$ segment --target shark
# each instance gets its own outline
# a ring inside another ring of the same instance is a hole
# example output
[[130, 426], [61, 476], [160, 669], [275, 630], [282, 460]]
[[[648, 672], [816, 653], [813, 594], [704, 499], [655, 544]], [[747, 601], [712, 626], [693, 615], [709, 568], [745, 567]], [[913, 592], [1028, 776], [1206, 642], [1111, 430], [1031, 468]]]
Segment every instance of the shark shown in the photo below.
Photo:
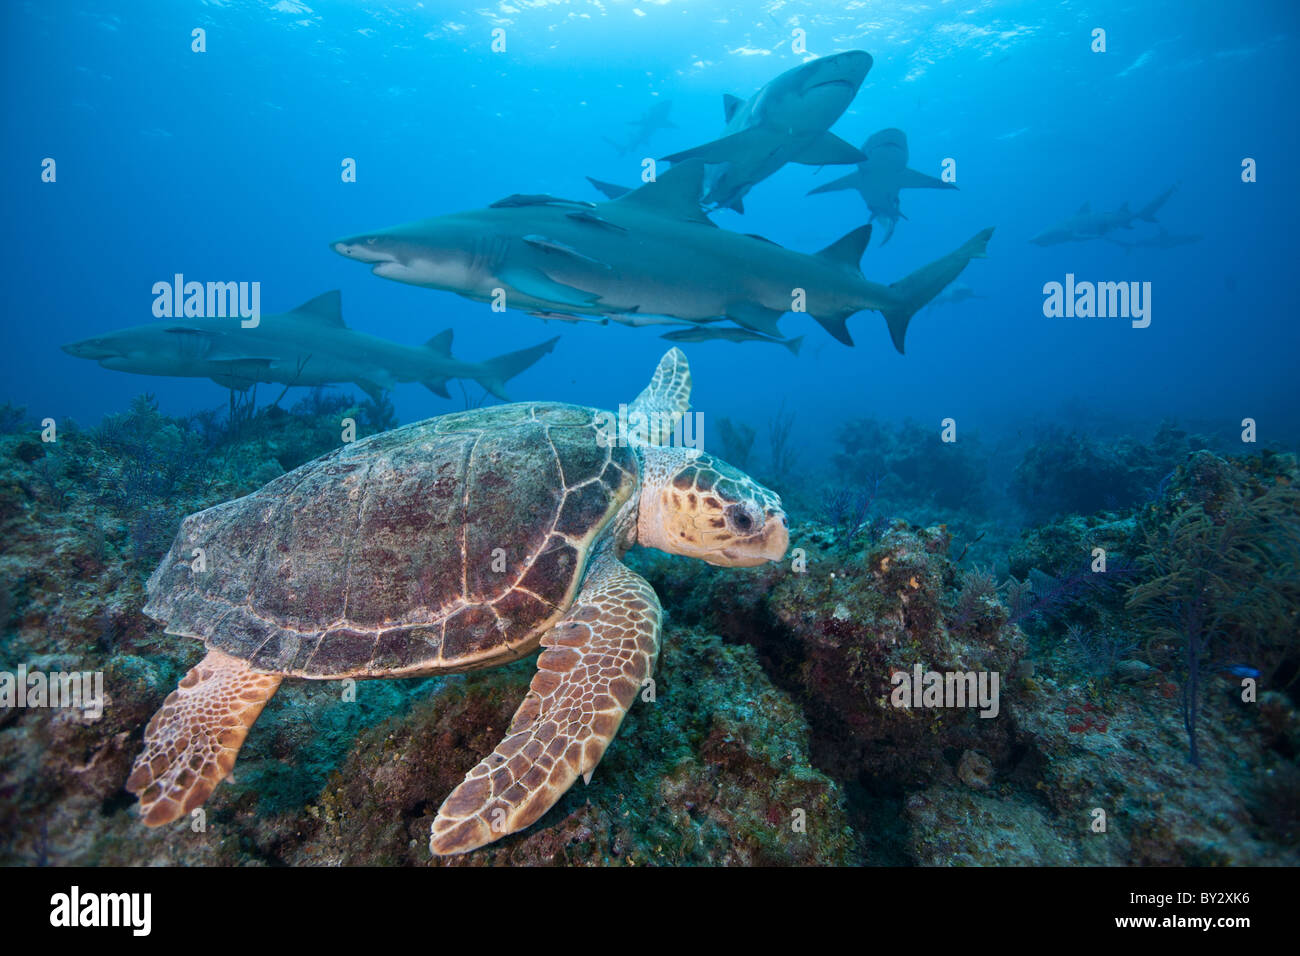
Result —
[[866, 140], [861, 150], [866, 158], [853, 173], [813, 189], [808, 195], [844, 190], [855, 190], [861, 195], [871, 214], [870, 222], [878, 220], [886, 225], [882, 246], [892, 238], [897, 221], [906, 218], [901, 211], [899, 201], [900, 189], [917, 188], [956, 190], [957, 186], [907, 167], [909, 153], [905, 132], [894, 127], [876, 132]]
[[352, 382], [374, 399], [398, 382], [419, 382], [440, 397], [450, 397], [445, 386], [450, 379], [469, 379], [477, 382], [494, 396], [509, 401], [503, 385], [553, 350], [558, 338], [478, 363], [464, 362], [451, 356], [452, 329], [445, 330], [418, 347], [402, 345], [350, 329], [342, 319], [340, 291], [322, 294], [286, 313], [263, 316], [258, 326], [244, 329], [237, 319], [183, 318], [128, 327], [62, 346], [67, 354], [97, 362], [106, 369], [158, 376], [207, 378], [224, 387], [241, 391], [261, 382], [304, 387]]
[[746, 329], [733, 327], [717, 328], [702, 326], [663, 334], [659, 337], [674, 342], [697, 343], [712, 341], [726, 341], [735, 343], [756, 342], [766, 342], [783, 346], [797, 357], [805, 336], [799, 336], [792, 339], [777, 339], [768, 337]]
[[659, 101], [649, 108], [640, 119], [628, 121], [628, 125], [633, 127], [627, 140], [621, 144], [610, 137], [603, 137], [605, 141], [615, 148], [620, 156], [624, 156], [636, 149], [649, 143], [654, 134], [660, 130], [678, 128], [668, 117], [672, 105], [671, 101]]
[[1204, 237], [1197, 234], [1187, 234], [1183, 235], [1170, 233], [1162, 226], [1157, 235], [1128, 242], [1107, 237], [1106, 240], [1122, 247], [1128, 252], [1135, 248], [1148, 248], [1167, 249], [1195, 243], [1201, 241]]
[[868, 53], [855, 50], [813, 59], [778, 76], [746, 101], [730, 94], [724, 95], [725, 128], [720, 139], [664, 157], [665, 161], [676, 163], [699, 158], [710, 166], [702, 202], [709, 208], [729, 208], [743, 214], [743, 199], [752, 187], [790, 162], [816, 166], [860, 163], [866, 160], [862, 152], [829, 131], [854, 99], [874, 60]]
[[538, 195], [513, 195], [484, 208], [441, 216], [333, 241], [335, 252], [369, 265], [376, 276], [433, 289], [450, 291], [476, 301], [497, 301], [503, 293], [505, 306], [536, 314], [657, 315], [697, 322], [722, 317], [759, 334], [781, 339], [777, 321], [787, 312], [807, 312], [842, 344], [853, 345], [846, 319], [863, 309], [882, 312], [895, 347], [902, 353], [906, 329], [913, 315], [962, 272], [972, 258], [984, 257], [992, 229], [983, 230], [956, 249], [888, 286], [866, 280], [858, 266], [873, 228], [869, 224], [853, 230], [815, 255], [794, 251], [762, 237], [724, 230], [711, 221], [698, 203], [705, 163], [690, 159], [616, 200], [595, 203]]
[[988, 297], [976, 294], [971, 287], [963, 283], [954, 282], [947, 287], [928, 304], [932, 308], [944, 305], [955, 304], [974, 299], [983, 299]]
[[1090, 201], [1084, 202], [1074, 215], [1052, 226], [1030, 239], [1032, 243], [1043, 246], [1102, 238], [1116, 229], [1132, 229], [1134, 221], [1156, 222], [1156, 214], [1177, 188], [1176, 183], [1135, 212], [1130, 209], [1128, 202], [1123, 203], [1118, 210], [1093, 212]]

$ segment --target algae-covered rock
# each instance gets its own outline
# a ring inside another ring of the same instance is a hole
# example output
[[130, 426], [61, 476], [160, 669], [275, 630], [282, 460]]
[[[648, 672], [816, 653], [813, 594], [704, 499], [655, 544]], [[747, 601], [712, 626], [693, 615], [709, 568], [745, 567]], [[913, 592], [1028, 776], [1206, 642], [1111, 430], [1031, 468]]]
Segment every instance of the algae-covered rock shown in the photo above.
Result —
[[[576, 786], [533, 827], [478, 852], [444, 861], [449, 865], [538, 864], [776, 864], [849, 862], [851, 843], [838, 785], [808, 765], [806, 725], [795, 704], [768, 682], [751, 648], [725, 645], [716, 637], [672, 630], [662, 653], [652, 701], [638, 700], [587, 786]], [[429, 830], [441, 800], [495, 743], [526, 691], [531, 672], [527, 663], [493, 672], [449, 681], [432, 698], [416, 705], [404, 720], [386, 722], [363, 735], [310, 812], [323, 823], [319, 844], [306, 848], [302, 860], [350, 863], [429, 863]]]

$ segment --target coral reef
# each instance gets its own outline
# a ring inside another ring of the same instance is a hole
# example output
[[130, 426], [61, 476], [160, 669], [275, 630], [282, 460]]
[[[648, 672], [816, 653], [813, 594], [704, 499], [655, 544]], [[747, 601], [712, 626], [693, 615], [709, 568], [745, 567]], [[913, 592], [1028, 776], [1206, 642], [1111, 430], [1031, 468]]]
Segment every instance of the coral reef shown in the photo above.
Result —
[[[921, 431], [860, 422], [845, 427], [842, 475], [873, 476], [823, 507], [793, 510], [792, 552], [784, 564], [727, 570], [640, 549], [628, 557], [659, 591], [668, 616], [653, 700], [638, 700], [588, 787], [578, 784], [536, 826], [468, 856], [435, 862], [428, 853], [429, 826], [441, 800], [496, 741], [525, 692], [533, 662], [466, 676], [357, 684], [287, 681], [250, 736], [234, 773], [206, 805], [201, 825], [144, 830], [122, 788], [148, 716], [203, 650], [197, 643], [167, 636], [141, 613], [143, 583], [183, 514], [244, 493], [339, 442], [342, 418], [355, 418], [359, 434], [391, 424], [391, 409], [319, 391], [293, 406], [169, 419], [146, 397], [94, 430], [61, 422], [57, 443], [46, 443], [21, 410], [0, 410], [0, 474], [1, 669], [101, 670], [109, 699], [101, 717], [68, 710], [0, 708], [0, 863], [32, 864], [782, 865], [787, 864], [1057, 865], [1294, 864], [1300, 861], [1300, 715], [1297, 711], [1297, 467], [1291, 455], [1226, 458], [1198, 450], [1160, 472], [1191, 440], [1167, 429], [1131, 507], [1064, 516], [1025, 531], [1013, 545], [995, 529], [994, 560], [966, 558], [978, 534], [956, 541], [949, 527], [900, 520], [955, 500], [970, 509], [983, 493], [979, 457], [961, 445], [945, 449], [962, 491], [917, 459], [936, 455]], [[898, 689], [916, 673], [998, 675], [996, 717], [975, 707], [899, 706]], [[1194, 663], [1198, 770], [1188, 767], [1188, 692]], [[1183, 608], [1200, 607], [1199, 640], [1189, 641]], [[733, 444], [752, 448], [753, 430], [736, 426]], [[1258, 701], [1244, 691], [1242, 673], [1257, 673]]]

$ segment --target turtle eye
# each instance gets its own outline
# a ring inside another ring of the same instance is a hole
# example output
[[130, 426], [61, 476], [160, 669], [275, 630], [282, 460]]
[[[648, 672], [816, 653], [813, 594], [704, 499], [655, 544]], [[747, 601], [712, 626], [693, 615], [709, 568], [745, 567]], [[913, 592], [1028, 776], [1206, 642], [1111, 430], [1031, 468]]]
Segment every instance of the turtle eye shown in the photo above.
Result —
[[749, 534], [754, 528], [754, 521], [742, 505], [736, 504], [728, 507], [725, 512], [726, 517], [729, 523], [738, 533]]

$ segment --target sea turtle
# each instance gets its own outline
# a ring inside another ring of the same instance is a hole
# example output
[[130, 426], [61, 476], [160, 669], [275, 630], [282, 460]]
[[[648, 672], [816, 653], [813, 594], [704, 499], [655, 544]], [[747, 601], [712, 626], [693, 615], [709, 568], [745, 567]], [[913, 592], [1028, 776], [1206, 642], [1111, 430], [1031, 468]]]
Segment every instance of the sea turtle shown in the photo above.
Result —
[[145, 611], [170, 633], [203, 641], [208, 653], [181, 681], [149, 723], [128, 783], [147, 825], [162, 825], [196, 809], [231, 770], [247, 732], [283, 678], [334, 679], [390, 678], [458, 672], [508, 663], [542, 647], [530, 689], [500, 743], [443, 802], [431, 829], [431, 851], [440, 855], [466, 852], [526, 827], [541, 817], [580, 776], [588, 779], [657, 661], [662, 611], [652, 587], [620, 561], [634, 543], [727, 566], [753, 566], [784, 557], [789, 533], [779, 497], [732, 466], [695, 449], [669, 443], [674, 426], [689, 407], [690, 373], [685, 356], [676, 347], [664, 355], [648, 387], [620, 414], [559, 403], [508, 404], [432, 418], [343, 445], [246, 496], [186, 517], [169, 554], [148, 581]]

